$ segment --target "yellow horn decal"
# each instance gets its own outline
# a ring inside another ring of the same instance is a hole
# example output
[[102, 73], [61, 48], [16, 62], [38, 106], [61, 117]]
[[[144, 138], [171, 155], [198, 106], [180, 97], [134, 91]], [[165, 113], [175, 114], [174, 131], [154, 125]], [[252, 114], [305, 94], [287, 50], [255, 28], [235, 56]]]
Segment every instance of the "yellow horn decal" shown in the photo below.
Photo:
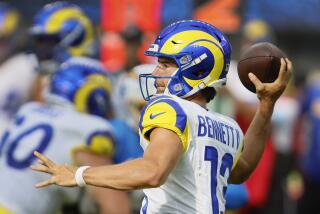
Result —
[[[175, 54], [179, 53], [182, 49], [191, 43], [198, 40], [209, 40], [215, 42], [221, 48], [222, 48], [216, 38], [215, 38], [211, 35], [205, 32], [197, 30], [186, 30], [188, 31], [183, 31], [175, 34], [165, 42], [160, 51], [160, 53], [169, 54]], [[175, 42], [173, 44], [172, 40], [173, 41]]]
[[90, 75], [87, 79], [85, 83], [76, 93], [74, 99], [75, 106], [78, 112], [87, 112], [87, 107], [86, 105], [88, 100], [91, 93], [98, 88], [102, 88], [106, 90], [109, 94], [110, 96], [111, 92], [111, 84], [110, 80], [103, 76], [104, 75], [94, 74], [95, 75]]
[[[212, 82], [217, 81], [223, 70], [224, 62], [224, 56], [222, 50], [212, 43], [207, 41], [198, 41], [200, 42], [196, 42], [195, 45], [203, 46], [204, 47], [210, 50], [210, 51], [213, 55], [214, 59], [214, 65], [212, 69], [209, 74], [210, 76], [210, 81], [206, 83], [206, 86], [210, 85]], [[204, 78], [199, 80], [192, 80], [185, 77], [184, 76], [184, 80], [192, 87], [195, 87], [202, 82]]]
[[52, 15], [49, 19], [46, 24], [46, 30], [49, 34], [53, 34], [59, 32], [60, 29], [64, 23], [65, 20], [70, 19], [75, 19], [79, 21], [82, 25], [84, 27], [85, 31], [84, 43], [80, 43], [80, 45], [76, 47], [71, 47], [69, 48], [70, 54], [74, 56], [78, 56], [83, 55], [93, 39], [93, 31], [90, 20], [78, 10], [74, 8], [67, 8], [58, 11]]

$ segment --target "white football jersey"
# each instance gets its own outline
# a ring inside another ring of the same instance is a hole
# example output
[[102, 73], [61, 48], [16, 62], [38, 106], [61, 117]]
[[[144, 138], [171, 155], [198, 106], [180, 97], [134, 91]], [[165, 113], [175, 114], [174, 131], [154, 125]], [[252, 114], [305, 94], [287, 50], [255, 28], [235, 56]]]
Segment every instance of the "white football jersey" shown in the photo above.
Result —
[[42, 189], [35, 189], [35, 184], [48, 178], [48, 176], [43, 173], [32, 171], [29, 166], [36, 163], [36, 158], [33, 154], [34, 149], [39, 151], [58, 163], [73, 164], [72, 156], [72, 152], [78, 149], [88, 149], [93, 152], [99, 153], [105, 155], [110, 155], [112, 151], [112, 131], [110, 126], [104, 119], [91, 115], [76, 112], [69, 106], [47, 105], [38, 103], [28, 103], [22, 106], [8, 130], [3, 137], [0, 146], [0, 205], [16, 214], [45, 214], [56, 213], [63, 203], [67, 201], [71, 202], [76, 200], [78, 196], [79, 188], [62, 188], [57, 186], [53, 186]]
[[35, 56], [31, 54], [21, 54], [23, 53], [12, 56], [0, 65], [0, 136], [6, 128], [9, 123], [11, 119], [18, 109], [22, 104], [29, 100], [31, 91], [36, 75], [36, 71], [38, 64]]
[[149, 143], [148, 134], [151, 129], [158, 127], [162, 127], [174, 131], [180, 138], [183, 148], [184, 153], [168, 177], [165, 183], [158, 188], [144, 189], [145, 197], [142, 204], [141, 213], [145, 214], [164, 213], [172, 214], [176, 213], [191, 214], [220, 214], [225, 212], [225, 195], [229, 176], [231, 171], [237, 162], [242, 150], [243, 133], [235, 121], [230, 118], [216, 113], [212, 113], [194, 103], [175, 96], [160, 95], [150, 100], [141, 113], [140, 128], [141, 145], [145, 150]]

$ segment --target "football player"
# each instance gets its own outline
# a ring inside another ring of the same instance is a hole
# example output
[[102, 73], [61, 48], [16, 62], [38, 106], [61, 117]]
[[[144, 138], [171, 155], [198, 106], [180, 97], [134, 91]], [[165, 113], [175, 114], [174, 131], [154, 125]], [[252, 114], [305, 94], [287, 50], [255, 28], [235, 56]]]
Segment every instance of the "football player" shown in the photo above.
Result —
[[40, 68], [43, 69], [42, 72], [51, 72], [56, 71], [58, 66], [72, 56], [89, 56], [93, 54], [94, 36], [93, 26], [90, 20], [80, 7], [72, 3], [56, 1], [56, 2], [47, 4], [36, 14], [32, 25], [30, 29], [30, 33], [35, 43], [35, 52], [40, 62]]
[[[48, 88], [45, 93], [45, 103], [32, 102], [26, 104], [21, 107], [11, 125], [3, 137], [0, 146], [0, 213], [18, 213], [31, 213], [35, 214], [52, 213], [57, 213], [63, 202], [72, 202], [79, 199], [80, 190], [68, 190], [57, 187], [49, 188], [39, 192], [32, 187], [34, 183], [46, 178], [41, 174], [32, 172], [28, 167], [37, 160], [32, 153], [36, 149], [66, 164], [88, 164], [98, 165], [111, 163], [114, 144], [113, 130], [104, 118], [106, 117], [110, 108], [110, 90], [111, 84], [101, 64], [97, 64], [95, 60], [83, 59], [70, 60], [62, 64], [59, 70], [53, 75]], [[93, 198], [98, 203], [101, 213], [129, 213], [129, 203], [126, 193], [95, 188], [87, 188]]]
[[[136, 66], [132, 68], [130, 72], [123, 74], [119, 79], [118, 83], [115, 88], [115, 97], [122, 97], [122, 99], [118, 99], [118, 105], [116, 110], [120, 110], [118, 115], [121, 116], [122, 115], [129, 125], [130, 123], [133, 128], [137, 129], [139, 124], [140, 113], [146, 103], [141, 94], [138, 79], [140, 74], [145, 74], [149, 73], [155, 69], [156, 64], [142, 64]], [[242, 207], [247, 204], [248, 200], [248, 194], [245, 187], [242, 185], [229, 185], [226, 194], [226, 209], [237, 209]], [[130, 140], [131, 144], [135, 140]], [[122, 153], [126, 155], [126, 152]], [[135, 151], [134, 149], [130, 151]]]
[[0, 4], [0, 47], [0, 119], [0, 135], [2, 135], [14, 115], [21, 105], [30, 100], [33, 95], [33, 82], [35, 79], [38, 65], [35, 55], [20, 52], [21, 44], [19, 44], [24, 34], [21, 25], [21, 18], [19, 12], [6, 3], [2, 2]]
[[226, 37], [215, 27], [207, 23], [194, 20], [187, 20], [173, 23], [162, 31], [147, 51], [147, 55], [158, 57], [158, 65], [151, 75], [140, 75], [140, 79], [154, 80], [157, 94], [152, 94], [147, 84], [141, 87], [145, 98], [148, 102], [142, 111], [139, 125], [141, 144], [144, 149], [144, 157], [116, 165], [93, 167], [78, 167], [56, 164], [46, 157], [37, 152], [34, 153], [44, 164], [32, 167], [33, 169], [51, 174], [51, 178], [35, 185], [40, 188], [55, 184], [68, 187], [91, 185], [121, 190], [144, 189], [145, 196], [140, 213], [208, 213], [219, 214], [225, 212], [225, 195], [228, 183], [240, 183], [246, 180], [255, 168], [263, 152], [266, 138], [270, 125], [270, 120], [275, 102], [285, 89], [291, 73], [291, 62], [287, 59], [282, 59], [279, 76], [275, 82], [266, 84], [262, 83], [253, 74], [249, 74], [251, 81], [255, 84], [260, 104], [252, 123], [244, 137], [237, 123], [232, 119], [217, 113], [207, 111], [206, 104], [214, 97], [216, 89], [225, 84], [231, 55], [231, 47]]
[[[97, 51], [94, 32], [93, 25], [88, 17], [81, 8], [74, 4], [66, 2], [59, 1], [46, 4], [35, 16], [30, 30], [30, 34], [33, 42], [34, 42], [33, 46], [36, 57], [37, 56], [39, 63], [39, 77], [38, 75], [36, 86], [39, 92], [44, 88], [48, 81], [48, 74], [55, 72], [60, 65], [71, 57], [83, 56], [87, 56], [91, 57], [95, 55]], [[40, 93], [36, 96], [36, 100], [42, 100], [42, 94]]]
[[[119, 75], [118, 81], [116, 83], [114, 87], [113, 100], [117, 117], [118, 117], [126, 121], [133, 128], [138, 131], [138, 126], [140, 117], [140, 113], [144, 106], [145, 106], [146, 102], [143, 98], [140, 92], [139, 79], [139, 74], [146, 74], [152, 72], [155, 68], [157, 64], [141, 64], [132, 68], [129, 72], [125, 72]], [[121, 97], [121, 99], [118, 98]]]
[[[303, 175], [303, 188], [301, 188], [301, 184], [297, 185], [299, 180], [299, 175], [296, 175], [296, 181], [294, 187], [299, 190], [297, 186], [302, 189], [302, 196], [298, 202], [298, 214], [307, 213], [317, 213], [319, 209], [319, 203], [318, 196], [320, 192], [320, 173], [319, 169], [320, 165], [320, 133], [319, 135], [320, 124], [320, 73], [318, 69], [310, 71], [307, 77], [306, 83], [301, 94], [303, 94], [300, 99], [300, 106], [296, 129], [298, 141], [296, 138], [296, 146], [299, 153], [299, 166]], [[294, 181], [292, 174], [291, 176], [292, 181]]]

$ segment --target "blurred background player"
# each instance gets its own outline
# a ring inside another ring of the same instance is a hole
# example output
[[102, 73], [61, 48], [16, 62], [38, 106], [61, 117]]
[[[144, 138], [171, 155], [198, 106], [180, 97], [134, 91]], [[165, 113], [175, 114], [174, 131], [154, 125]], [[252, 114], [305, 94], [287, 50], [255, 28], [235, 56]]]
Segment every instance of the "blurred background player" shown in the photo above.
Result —
[[[127, 72], [121, 73], [115, 86], [114, 93], [114, 99], [113, 99], [117, 116], [122, 119], [126, 121], [129, 125], [138, 131], [138, 126], [140, 117], [140, 113], [146, 102], [143, 98], [140, 91], [139, 80], [139, 74], [146, 74], [152, 72], [155, 68], [157, 64], [140, 64], [132, 68]], [[120, 96], [123, 99], [119, 99]]]
[[[115, 133], [117, 141], [114, 156], [114, 163], [120, 163], [125, 161], [143, 156], [143, 151], [140, 145], [139, 134], [139, 129], [138, 131], [140, 117], [140, 113], [146, 103], [141, 94], [139, 83], [139, 75], [142, 74], [149, 73], [157, 66], [154, 64], [142, 64], [134, 67], [127, 72], [122, 72], [119, 76], [114, 88], [113, 97], [114, 108], [116, 116], [114, 119], [109, 120], [115, 130]], [[134, 213], [139, 213], [141, 202], [144, 196], [141, 190], [131, 191], [132, 204]]]
[[296, 131], [299, 132], [300, 143], [298, 164], [303, 175], [304, 183], [304, 193], [298, 203], [298, 214], [307, 213], [319, 213], [319, 207], [320, 199], [319, 201], [320, 187], [320, 113], [320, 69], [314, 69], [308, 74], [306, 84], [302, 91], [300, 99], [299, 120], [298, 119], [299, 127]]
[[[64, 202], [72, 202], [79, 199], [80, 190], [65, 190], [58, 187], [51, 188], [41, 191], [34, 189], [33, 185], [44, 178], [41, 174], [31, 172], [29, 166], [36, 160], [31, 151], [36, 149], [54, 157], [64, 163], [81, 165], [85, 164], [96, 165], [112, 163], [112, 158], [114, 140], [112, 129], [105, 119], [111, 105], [110, 96], [111, 84], [104, 69], [94, 61], [81, 59], [68, 61], [62, 65], [58, 71], [53, 75], [48, 88], [44, 96], [46, 103], [31, 102], [22, 106], [8, 130], [3, 137], [0, 146], [1, 157], [0, 162], [0, 210], [6, 210], [10, 213], [32, 213], [36, 214], [51, 213], [57, 213]], [[88, 191], [99, 206], [101, 213], [129, 213], [129, 203], [126, 193], [88, 187]]]
[[36, 77], [37, 61], [34, 55], [28, 54], [22, 52], [25, 34], [19, 13], [8, 4], [1, 2], [0, 7], [0, 79], [0, 135], [2, 135], [9, 122], [12, 118], [20, 106], [25, 102], [31, 99], [34, 93], [33, 88], [33, 82]]
[[[94, 29], [90, 20], [80, 7], [71, 3], [59, 1], [47, 4], [35, 15], [34, 20], [30, 29], [30, 34], [34, 43], [33, 46], [34, 51], [39, 61], [39, 67], [40, 75], [38, 79], [38, 87], [42, 88], [46, 81], [45, 76], [52, 73], [57, 70], [58, 66], [72, 56], [96, 56], [97, 52]], [[41, 100], [41, 94], [39, 94], [37, 99]]]
[[115, 116], [110, 122], [116, 131], [115, 131], [118, 136], [119, 141], [124, 143], [118, 143], [120, 144], [114, 156], [114, 161], [117, 163], [143, 156], [143, 151], [139, 143], [138, 125], [140, 117], [140, 112], [146, 103], [143, 99], [141, 95], [139, 86], [138, 79], [139, 74], [147, 72], [156, 66], [152, 64], [143, 64], [133, 67], [129, 72], [125, 72], [120, 75], [117, 82], [116, 82], [113, 94], [113, 98], [114, 112]]
[[[42, 87], [46, 84], [47, 75], [52, 73], [58, 65], [71, 57], [78, 56], [86, 56], [97, 57], [98, 51], [94, 29], [92, 22], [82, 9], [73, 3], [56, 1], [56, 2], [47, 4], [36, 14], [31, 28], [30, 29], [30, 33], [34, 41], [34, 48], [35, 52], [38, 57], [40, 65], [40, 71], [39, 86]], [[122, 120], [117, 118], [111, 105], [110, 104], [106, 116], [114, 129], [114, 135], [116, 143], [116, 148], [112, 156], [112, 160], [116, 163], [120, 163], [126, 160], [136, 158], [142, 156], [142, 151], [135, 130], [130, 127]], [[41, 100], [41, 94], [39, 94], [38, 99]], [[71, 61], [75, 60], [74, 57]]]

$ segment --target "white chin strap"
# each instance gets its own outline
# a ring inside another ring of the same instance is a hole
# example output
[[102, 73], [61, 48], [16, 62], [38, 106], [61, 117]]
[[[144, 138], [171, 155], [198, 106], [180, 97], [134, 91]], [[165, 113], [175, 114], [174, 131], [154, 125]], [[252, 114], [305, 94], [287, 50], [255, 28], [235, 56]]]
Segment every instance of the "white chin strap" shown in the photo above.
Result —
[[226, 78], [222, 79], [220, 79], [215, 81], [212, 83], [208, 85], [206, 85], [205, 81], [201, 82], [198, 86], [194, 88], [189, 92], [185, 95], [180, 97], [182, 98], [186, 98], [195, 94], [201, 90], [208, 87], [212, 87], [216, 90], [222, 87], [226, 81]]

